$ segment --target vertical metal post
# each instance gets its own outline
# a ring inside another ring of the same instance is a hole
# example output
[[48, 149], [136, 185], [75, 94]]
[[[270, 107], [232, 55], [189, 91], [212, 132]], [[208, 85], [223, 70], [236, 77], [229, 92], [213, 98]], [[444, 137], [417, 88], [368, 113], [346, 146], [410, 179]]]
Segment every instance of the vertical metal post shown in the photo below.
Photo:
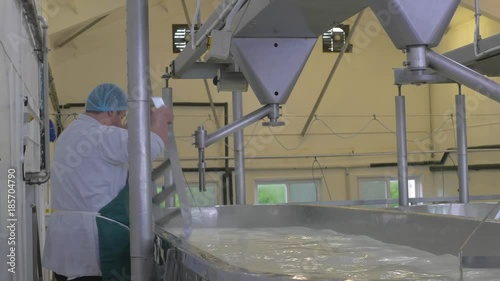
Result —
[[[172, 88], [168, 87], [166, 87], [162, 89], [162, 97], [166, 106], [172, 109], [173, 109], [173, 101]], [[174, 180], [171, 167], [165, 170], [164, 179], [164, 184], [165, 188], [167, 188], [174, 185]], [[170, 195], [166, 200], [166, 207], [175, 207], [175, 195]], [[164, 156], [165, 160], [169, 158], [169, 154], [167, 149], [165, 149]]]
[[129, 173], [130, 199], [129, 203], [130, 213], [130, 239], [131, 261], [131, 280], [138, 281], [145, 281], [150, 279], [153, 257], [152, 209], [151, 186], [151, 175], [152, 165], [151, 161], [150, 128], [149, 122], [150, 114], [149, 40], [148, 27], [148, 0], [127, 0], [127, 21], [126, 25], [127, 37], [128, 92], [129, 96], [129, 112], [128, 125], [129, 139], [128, 143], [129, 159]]
[[456, 108], [456, 115], [457, 137], [457, 146], [458, 168], [459, 194], [459, 199], [460, 203], [469, 203], [468, 171], [467, 148], [467, 138], [466, 121], [466, 117], [465, 96], [461, 94], [461, 90], [459, 85], [459, 94], [455, 96]]
[[43, 55], [43, 79], [42, 84], [43, 88], [41, 92], [42, 92], [42, 96], [40, 101], [43, 105], [43, 112], [41, 112], [41, 118], [44, 123], [43, 130], [44, 134], [43, 147], [43, 157], [42, 161], [43, 165], [42, 170], [43, 168], [48, 176], [50, 173], [50, 136], [49, 113], [49, 72], [48, 53], [49, 49], [48, 44], [48, 28], [47, 21], [42, 17], [40, 16], [38, 17], [41, 22], [41, 26], [43, 30], [43, 45], [42, 49]]
[[401, 85], [398, 85], [398, 93], [399, 95], [395, 97], [396, 109], [396, 127], [397, 145], [398, 167], [398, 175], [399, 197], [399, 206], [408, 206], [408, 179], [407, 146], [407, 140], [405, 104], [405, 97], [401, 95]]
[[[245, 170], [244, 155], [244, 147], [243, 143], [244, 139], [244, 133], [243, 129], [234, 133], [234, 156], [235, 174], [236, 196], [236, 205], [246, 205], [246, 199], [245, 176], [244, 172]], [[236, 121], [242, 118], [243, 113], [242, 91], [235, 91], [232, 93], [233, 113], [233, 121]]]
[[[232, 188], [232, 181], [230, 175], [231, 172], [229, 168], [229, 138], [225, 136], [224, 143], [224, 151], [225, 161], [224, 159], [225, 175], [224, 180], [225, 180], [223, 188], [223, 204], [226, 205], [232, 205], [233, 203]], [[228, 111], [228, 102], [224, 103], [224, 126], [227, 126], [229, 124]]]

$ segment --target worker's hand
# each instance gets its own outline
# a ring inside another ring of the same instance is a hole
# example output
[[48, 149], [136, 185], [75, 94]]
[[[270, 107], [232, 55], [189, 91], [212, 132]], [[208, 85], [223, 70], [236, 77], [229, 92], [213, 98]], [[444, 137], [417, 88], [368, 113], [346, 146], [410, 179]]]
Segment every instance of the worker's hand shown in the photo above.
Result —
[[173, 123], [174, 117], [172, 110], [165, 106], [163, 106], [155, 110], [151, 109], [151, 125], [150, 130], [158, 135], [163, 141], [166, 146], [168, 142], [168, 128], [166, 124]]
[[169, 108], [165, 106], [163, 106], [155, 110], [152, 110], [151, 115], [151, 123], [154, 124], [158, 124], [165, 125], [171, 123], [173, 123], [174, 118], [173, 111]]

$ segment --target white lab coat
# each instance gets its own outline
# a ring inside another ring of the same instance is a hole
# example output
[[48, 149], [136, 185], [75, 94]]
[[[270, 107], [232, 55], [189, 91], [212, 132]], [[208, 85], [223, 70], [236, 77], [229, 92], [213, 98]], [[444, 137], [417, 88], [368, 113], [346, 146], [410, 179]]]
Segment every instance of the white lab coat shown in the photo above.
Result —
[[[49, 219], [43, 257], [43, 263], [44, 267], [59, 274], [74, 278], [84, 276], [100, 276], [99, 254], [97, 228], [95, 220], [98, 211], [112, 200], [121, 190], [125, 186], [128, 169], [128, 151], [127, 147], [128, 131], [119, 127], [101, 125], [97, 120], [82, 113], [70, 126], [63, 131], [55, 146], [51, 177], [52, 207], [55, 211]], [[160, 154], [164, 148], [163, 140], [156, 134], [151, 132], [151, 149], [153, 159]]]

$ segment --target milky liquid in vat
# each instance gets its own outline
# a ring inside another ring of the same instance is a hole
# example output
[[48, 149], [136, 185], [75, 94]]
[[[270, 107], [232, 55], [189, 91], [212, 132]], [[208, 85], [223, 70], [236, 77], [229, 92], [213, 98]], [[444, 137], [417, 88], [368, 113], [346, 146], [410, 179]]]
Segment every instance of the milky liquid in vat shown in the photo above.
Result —
[[[389, 280], [460, 280], [459, 259], [454, 255], [442, 255], [438, 256], [409, 247], [384, 243], [365, 236], [347, 235], [330, 230], [320, 230], [301, 227], [283, 227], [281, 228], [253, 228], [249, 229], [233, 228], [194, 229], [189, 242], [198, 248], [213, 255], [227, 263], [247, 270], [253, 273], [287, 275], [294, 279], [304, 280], [315, 279]], [[484, 269], [464, 269], [463, 280], [500, 280], [500, 270]], [[177, 234], [175, 230], [171, 230], [172, 234]]]

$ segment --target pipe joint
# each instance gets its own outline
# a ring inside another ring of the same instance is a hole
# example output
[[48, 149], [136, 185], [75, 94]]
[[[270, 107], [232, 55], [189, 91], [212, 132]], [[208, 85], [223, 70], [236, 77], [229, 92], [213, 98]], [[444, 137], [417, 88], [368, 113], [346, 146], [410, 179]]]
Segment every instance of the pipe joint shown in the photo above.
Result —
[[427, 62], [427, 56], [426, 52], [427, 48], [425, 45], [421, 45], [417, 46], [412, 46], [408, 47], [406, 53], [407, 57], [407, 61], [402, 64], [407, 67], [410, 71], [415, 72], [419, 74], [423, 74], [423, 73], [427, 68], [428, 63]]
[[195, 144], [194, 142], [195, 147], [199, 149], [203, 149], [207, 147], [206, 143], [207, 133], [206, 128], [205, 130], [203, 126], [199, 126], [197, 130], [196, 130], [194, 134], [195, 140]]
[[270, 121], [266, 122], [263, 122], [263, 126], [269, 126], [273, 127], [286, 125], [285, 124], [285, 122], [281, 121], [279, 121], [280, 116], [281, 116], [280, 112], [280, 108], [279, 104], [269, 104], [270, 108], [269, 112], [268, 117]]

